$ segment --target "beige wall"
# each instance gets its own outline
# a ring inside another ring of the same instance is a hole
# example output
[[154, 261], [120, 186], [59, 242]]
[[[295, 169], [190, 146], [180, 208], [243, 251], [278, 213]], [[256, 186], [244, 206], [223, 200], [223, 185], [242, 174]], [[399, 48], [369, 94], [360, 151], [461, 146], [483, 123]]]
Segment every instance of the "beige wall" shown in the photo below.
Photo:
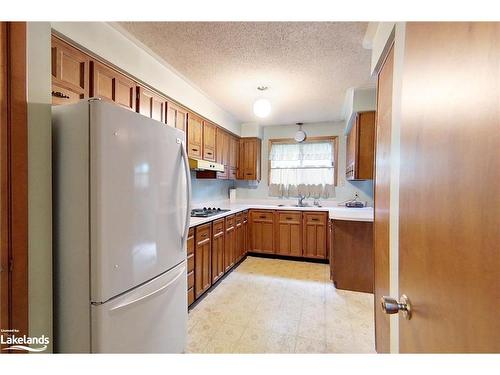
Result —
[[52, 217], [51, 152], [51, 94], [50, 45], [50, 23], [29, 22], [27, 26], [27, 74], [28, 126], [28, 207], [29, 211], [28, 226], [28, 240], [29, 264], [28, 269], [29, 291], [29, 334], [33, 336], [39, 336], [43, 334], [51, 338], [48, 351], [52, 352]]
[[[308, 136], [339, 136], [339, 148], [338, 153], [339, 157], [338, 166], [338, 185], [336, 189], [336, 195], [333, 199], [341, 201], [352, 198], [355, 192], [359, 192], [361, 200], [368, 201], [369, 205], [373, 205], [373, 185], [372, 181], [362, 181], [350, 182], [345, 180], [345, 156], [346, 138], [344, 134], [345, 124], [342, 120], [341, 122], [330, 122], [306, 124], [302, 127]], [[245, 181], [237, 181], [237, 198], [251, 198], [260, 199], [269, 198], [268, 193], [268, 140], [275, 138], [292, 138], [298, 129], [296, 125], [263, 126], [262, 152], [261, 156], [262, 170], [262, 181], [256, 186]]]

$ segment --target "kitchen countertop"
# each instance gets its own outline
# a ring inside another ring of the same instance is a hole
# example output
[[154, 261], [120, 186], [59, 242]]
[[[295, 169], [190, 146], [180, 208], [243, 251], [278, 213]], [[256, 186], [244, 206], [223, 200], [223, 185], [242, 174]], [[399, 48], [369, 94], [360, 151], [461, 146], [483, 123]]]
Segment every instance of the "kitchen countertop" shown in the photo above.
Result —
[[[373, 222], [373, 207], [355, 208], [349, 208], [337, 205], [337, 202], [322, 202], [322, 207], [311, 206], [305, 207], [295, 207], [289, 205], [297, 203], [295, 201], [291, 202], [273, 201], [266, 202], [246, 200], [240, 200], [230, 203], [229, 201], [217, 202], [214, 204], [199, 205], [201, 204], [193, 204], [193, 208], [199, 207], [219, 207], [222, 209], [229, 209], [230, 211], [204, 218], [191, 218], [190, 223], [190, 227], [192, 227], [215, 220], [233, 214], [249, 209], [261, 209], [284, 210], [307, 211], [321, 211], [329, 213], [329, 218], [334, 220], [361, 221]], [[284, 204], [284, 206], [279, 206], [279, 204]]]

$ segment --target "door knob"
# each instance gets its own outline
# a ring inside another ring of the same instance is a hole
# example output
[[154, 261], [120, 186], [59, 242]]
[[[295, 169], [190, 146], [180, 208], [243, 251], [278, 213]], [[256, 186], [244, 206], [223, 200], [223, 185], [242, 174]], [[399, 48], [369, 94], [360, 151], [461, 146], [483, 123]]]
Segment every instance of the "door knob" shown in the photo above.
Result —
[[406, 320], [410, 320], [412, 315], [411, 304], [409, 298], [403, 294], [400, 298], [399, 302], [394, 298], [386, 296], [381, 297], [381, 306], [383, 311], [387, 314], [395, 314], [401, 311]]

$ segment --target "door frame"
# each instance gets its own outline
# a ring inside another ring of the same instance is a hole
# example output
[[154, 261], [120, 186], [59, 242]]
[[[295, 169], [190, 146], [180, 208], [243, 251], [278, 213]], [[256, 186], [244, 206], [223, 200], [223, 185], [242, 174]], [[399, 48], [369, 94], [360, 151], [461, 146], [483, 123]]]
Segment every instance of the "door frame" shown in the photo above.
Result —
[[26, 22], [0, 22], [0, 178], [1, 194], [0, 205], [1, 209], [0, 224], [0, 257], [2, 269], [1, 278], [0, 324], [2, 329], [17, 329], [16, 336], [28, 334], [28, 142], [27, 119], [27, 90], [26, 67], [27, 57]]

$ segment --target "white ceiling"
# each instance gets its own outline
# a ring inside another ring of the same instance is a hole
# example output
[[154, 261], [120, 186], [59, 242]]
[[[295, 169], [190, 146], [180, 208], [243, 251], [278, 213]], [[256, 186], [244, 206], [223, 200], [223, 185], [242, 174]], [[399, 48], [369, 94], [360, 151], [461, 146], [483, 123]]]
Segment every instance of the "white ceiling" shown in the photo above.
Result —
[[[243, 123], [258, 121], [263, 125], [302, 122], [336, 121], [342, 119], [342, 107], [348, 87], [371, 87], [375, 83], [370, 77], [370, 51], [363, 48], [362, 43], [368, 23], [354, 22], [120, 22], [121, 27], [162, 59], [219, 105]], [[272, 103], [272, 114], [264, 120], [256, 119], [251, 107], [259, 94], [256, 87], [260, 85], [269, 86], [265, 95]]]

